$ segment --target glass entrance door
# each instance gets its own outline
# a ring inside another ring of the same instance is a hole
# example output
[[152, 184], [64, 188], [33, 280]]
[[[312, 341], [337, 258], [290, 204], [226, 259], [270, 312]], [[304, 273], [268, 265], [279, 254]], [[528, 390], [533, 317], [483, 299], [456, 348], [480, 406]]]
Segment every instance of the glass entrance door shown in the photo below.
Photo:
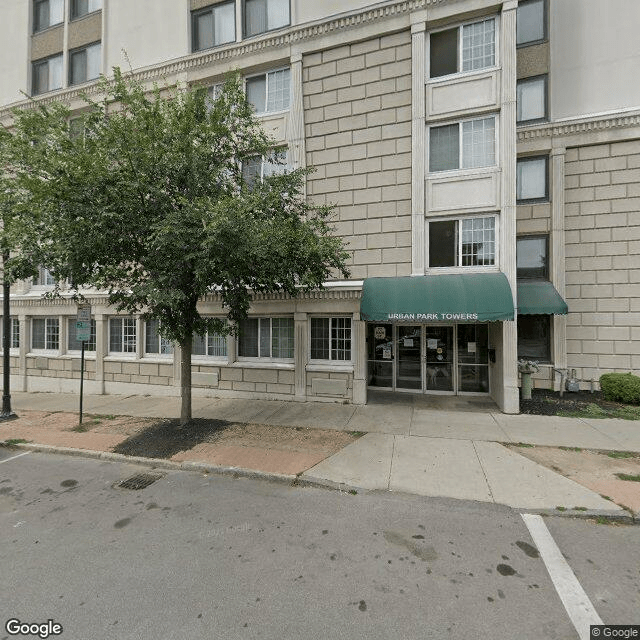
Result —
[[454, 326], [441, 326], [427, 325], [425, 329], [426, 355], [426, 364], [425, 375], [427, 391], [454, 392], [454, 341], [453, 336]]
[[422, 377], [421, 344], [422, 325], [398, 325], [396, 337], [396, 389], [418, 390], [422, 392]]
[[457, 326], [458, 334], [457, 344], [458, 364], [458, 392], [488, 393], [489, 389], [488, 344], [488, 326], [484, 324], [461, 324]]

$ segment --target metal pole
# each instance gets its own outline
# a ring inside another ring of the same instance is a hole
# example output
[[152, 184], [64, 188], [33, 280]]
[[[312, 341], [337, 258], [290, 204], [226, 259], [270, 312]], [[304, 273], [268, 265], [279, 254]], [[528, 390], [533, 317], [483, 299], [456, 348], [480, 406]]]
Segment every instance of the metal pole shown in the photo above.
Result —
[[17, 417], [13, 412], [11, 406], [10, 383], [10, 346], [11, 342], [10, 297], [10, 285], [5, 273], [5, 268], [9, 258], [9, 251], [3, 251], [3, 260], [3, 388], [2, 411], [0, 419], [9, 419]]
[[85, 348], [86, 342], [82, 340], [81, 345], [81, 367], [80, 390], [80, 396], [79, 419], [79, 424], [82, 425], [83, 413], [83, 394], [84, 360]]

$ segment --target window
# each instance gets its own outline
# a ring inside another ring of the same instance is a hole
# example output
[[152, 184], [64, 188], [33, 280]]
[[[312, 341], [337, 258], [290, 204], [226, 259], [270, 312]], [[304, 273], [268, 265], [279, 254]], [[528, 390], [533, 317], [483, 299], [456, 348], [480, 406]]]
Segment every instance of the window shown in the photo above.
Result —
[[429, 267], [491, 266], [496, 264], [496, 216], [469, 218], [429, 222]]
[[548, 266], [548, 236], [528, 236], [517, 238], [517, 279], [548, 279], [549, 275]]
[[36, 61], [32, 63], [32, 94], [36, 95], [62, 88], [62, 53], [57, 55], [43, 60]]
[[100, 10], [102, 7], [102, 0], [71, 0], [71, 19], [73, 20], [94, 12]]
[[43, 287], [44, 286], [52, 286], [56, 284], [55, 278], [49, 270], [44, 267], [39, 267], [38, 271], [38, 275], [33, 279], [33, 286]]
[[59, 320], [56, 318], [32, 318], [32, 350], [59, 350]]
[[290, 24], [290, 11], [289, 0], [245, 0], [244, 5], [244, 36], [249, 37], [275, 29], [286, 26]]
[[147, 320], [145, 324], [145, 354], [162, 355], [168, 355], [173, 353], [173, 344], [167, 339], [161, 336], [159, 332], [160, 324], [157, 319]]
[[516, 45], [528, 45], [546, 40], [546, 11], [545, 0], [520, 0], [517, 7], [516, 40]]
[[551, 361], [551, 315], [519, 315], [517, 319], [517, 354], [519, 359], [534, 360], [547, 363]]
[[286, 68], [247, 78], [246, 83], [246, 88], [247, 98], [249, 102], [254, 108], [257, 114], [267, 113], [280, 111], [288, 109], [290, 104], [290, 69]]
[[250, 188], [256, 180], [262, 181], [265, 177], [282, 174], [288, 169], [287, 160], [287, 150], [276, 150], [270, 157], [258, 156], [249, 158], [243, 162], [242, 167], [243, 178]]
[[192, 48], [193, 52], [207, 49], [227, 43], [235, 41], [235, 2], [227, 2], [210, 6], [200, 10], [192, 12]]
[[137, 340], [136, 319], [131, 317], [125, 317], [123, 318], [110, 318], [109, 323], [109, 351], [113, 353], [136, 353]]
[[517, 114], [516, 119], [518, 123], [538, 121], [542, 121], [547, 119], [547, 75], [530, 78], [517, 81]]
[[291, 359], [294, 355], [294, 318], [280, 317], [272, 318], [250, 318], [241, 322], [239, 326], [238, 353], [240, 357], [284, 359]]
[[347, 361], [351, 360], [351, 318], [345, 317], [337, 317], [333, 318], [311, 318], [311, 360], [317, 360]]
[[33, 9], [34, 7], [33, 26], [33, 31], [37, 32], [54, 25], [62, 23], [64, 18], [64, 0], [34, 0]]
[[218, 357], [222, 358], [227, 356], [227, 336], [216, 333], [208, 332], [203, 335], [194, 335], [192, 345], [192, 354], [201, 356]]
[[434, 172], [452, 170], [463, 168], [476, 168], [496, 165], [496, 135], [495, 116], [470, 120], [448, 125], [431, 127], [429, 139], [429, 171]]
[[96, 78], [100, 75], [101, 67], [101, 43], [96, 43], [87, 47], [70, 52], [69, 79], [69, 85], [79, 84]]
[[[68, 319], [68, 351], [81, 351], [82, 347], [82, 342], [76, 339], [76, 318], [74, 317]], [[96, 323], [95, 319], [91, 319], [90, 332], [90, 336], [89, 341], [86, 342], [85, 347], [85, 351], [89, 351], [96, 352]]]
[[517, 162], [516, 187], [517, 202], [526, 202], [547, 201], [549, 198], [548, 175], [548, 156], [538, 156], [534, 157], [518, 158]]
[[491, 18], [443, 31], [435, 32], [430, 34], [430, 77], [435, 78], [462, 72], [466, 72], [495, 66], [496, 34], [495, 19]]
[[[10, 345], [10, 349], [19, 349], [20, 345], [20, 329], [19, 318], [10, 317], [10, 335], [9, 339]], [[4, 326], [3, 317], [0, 315], [0, 350], [4, 349]]]

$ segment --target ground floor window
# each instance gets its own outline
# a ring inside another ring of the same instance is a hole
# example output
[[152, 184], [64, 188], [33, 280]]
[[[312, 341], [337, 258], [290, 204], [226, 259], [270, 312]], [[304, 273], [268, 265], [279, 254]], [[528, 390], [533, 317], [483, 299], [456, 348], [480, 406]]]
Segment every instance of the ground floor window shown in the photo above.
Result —
[[547, 363], [551, 362], [551, 315], [519, 315], [517, 321], [517, 347], [518, 359], [533, 360], [540, 362]]
[[194, 334], [192, 345], [192, 355], [215, 357], [227, 357], [227, 336], [211, 332], [207, 332], [203, 335], [198, 335]]
[[311, 318], [311, 360], [347, 361], [351, 360], [351, 318], [345, 317], [328, 317], [324, 318]]
[[173, 345], [171, 341], [159, 334], [160, 322], [156, 319], [146, 320], [145, 327], [145, 353], [151, 355], [168, 355], [173, 353]]
[[[68, 318], [68, 351], [81, 351], [82, 345], [80, 341], [76, 337], [76, 318]], [[96, 352], [96, 323], [95, 319], [91, 319], [90, 332], [90, 338], [85, 345], [85, 351], [89, 351]]]
[[125, 317], [121, 318], [109, 318], [109, 349], [110, 353], [136, 353], [137, 341], [137, 323], [135, 318], [131, 317]]
[[58, 350], [60, 346], [59, 338], [60, 334], [59, 322], [58, 318], [32, 318], [32, 350]]
[[[10, 336], [9, 340], [11, 349], [18, 349], [20, 346], [20, 329], [19, 318], [11, 317], [10, 320]], [[2, 349], [4, 344], [4, 324], [3, 319], [0, 315], [0, 349]]]
[[248, 318], [239, 323], [238, 353], [239, 357], [279, 359], [292, 359], [294, 355], [294, 319], [289, 317]]

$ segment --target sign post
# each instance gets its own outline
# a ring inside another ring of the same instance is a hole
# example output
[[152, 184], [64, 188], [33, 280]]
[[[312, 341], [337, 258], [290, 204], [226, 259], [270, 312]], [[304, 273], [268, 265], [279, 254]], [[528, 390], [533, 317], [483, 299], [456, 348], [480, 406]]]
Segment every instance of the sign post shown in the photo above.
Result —
[[79, 420], [79, 424], [82, 425], [83, 415], [83, 391], [84, 363], [85, 345], [90, 340], [91, 328], [91, 306], [87, 304], [78, 305], [76, 324], [76, 340], [81, 341], [81, 366], [80, 389]]

